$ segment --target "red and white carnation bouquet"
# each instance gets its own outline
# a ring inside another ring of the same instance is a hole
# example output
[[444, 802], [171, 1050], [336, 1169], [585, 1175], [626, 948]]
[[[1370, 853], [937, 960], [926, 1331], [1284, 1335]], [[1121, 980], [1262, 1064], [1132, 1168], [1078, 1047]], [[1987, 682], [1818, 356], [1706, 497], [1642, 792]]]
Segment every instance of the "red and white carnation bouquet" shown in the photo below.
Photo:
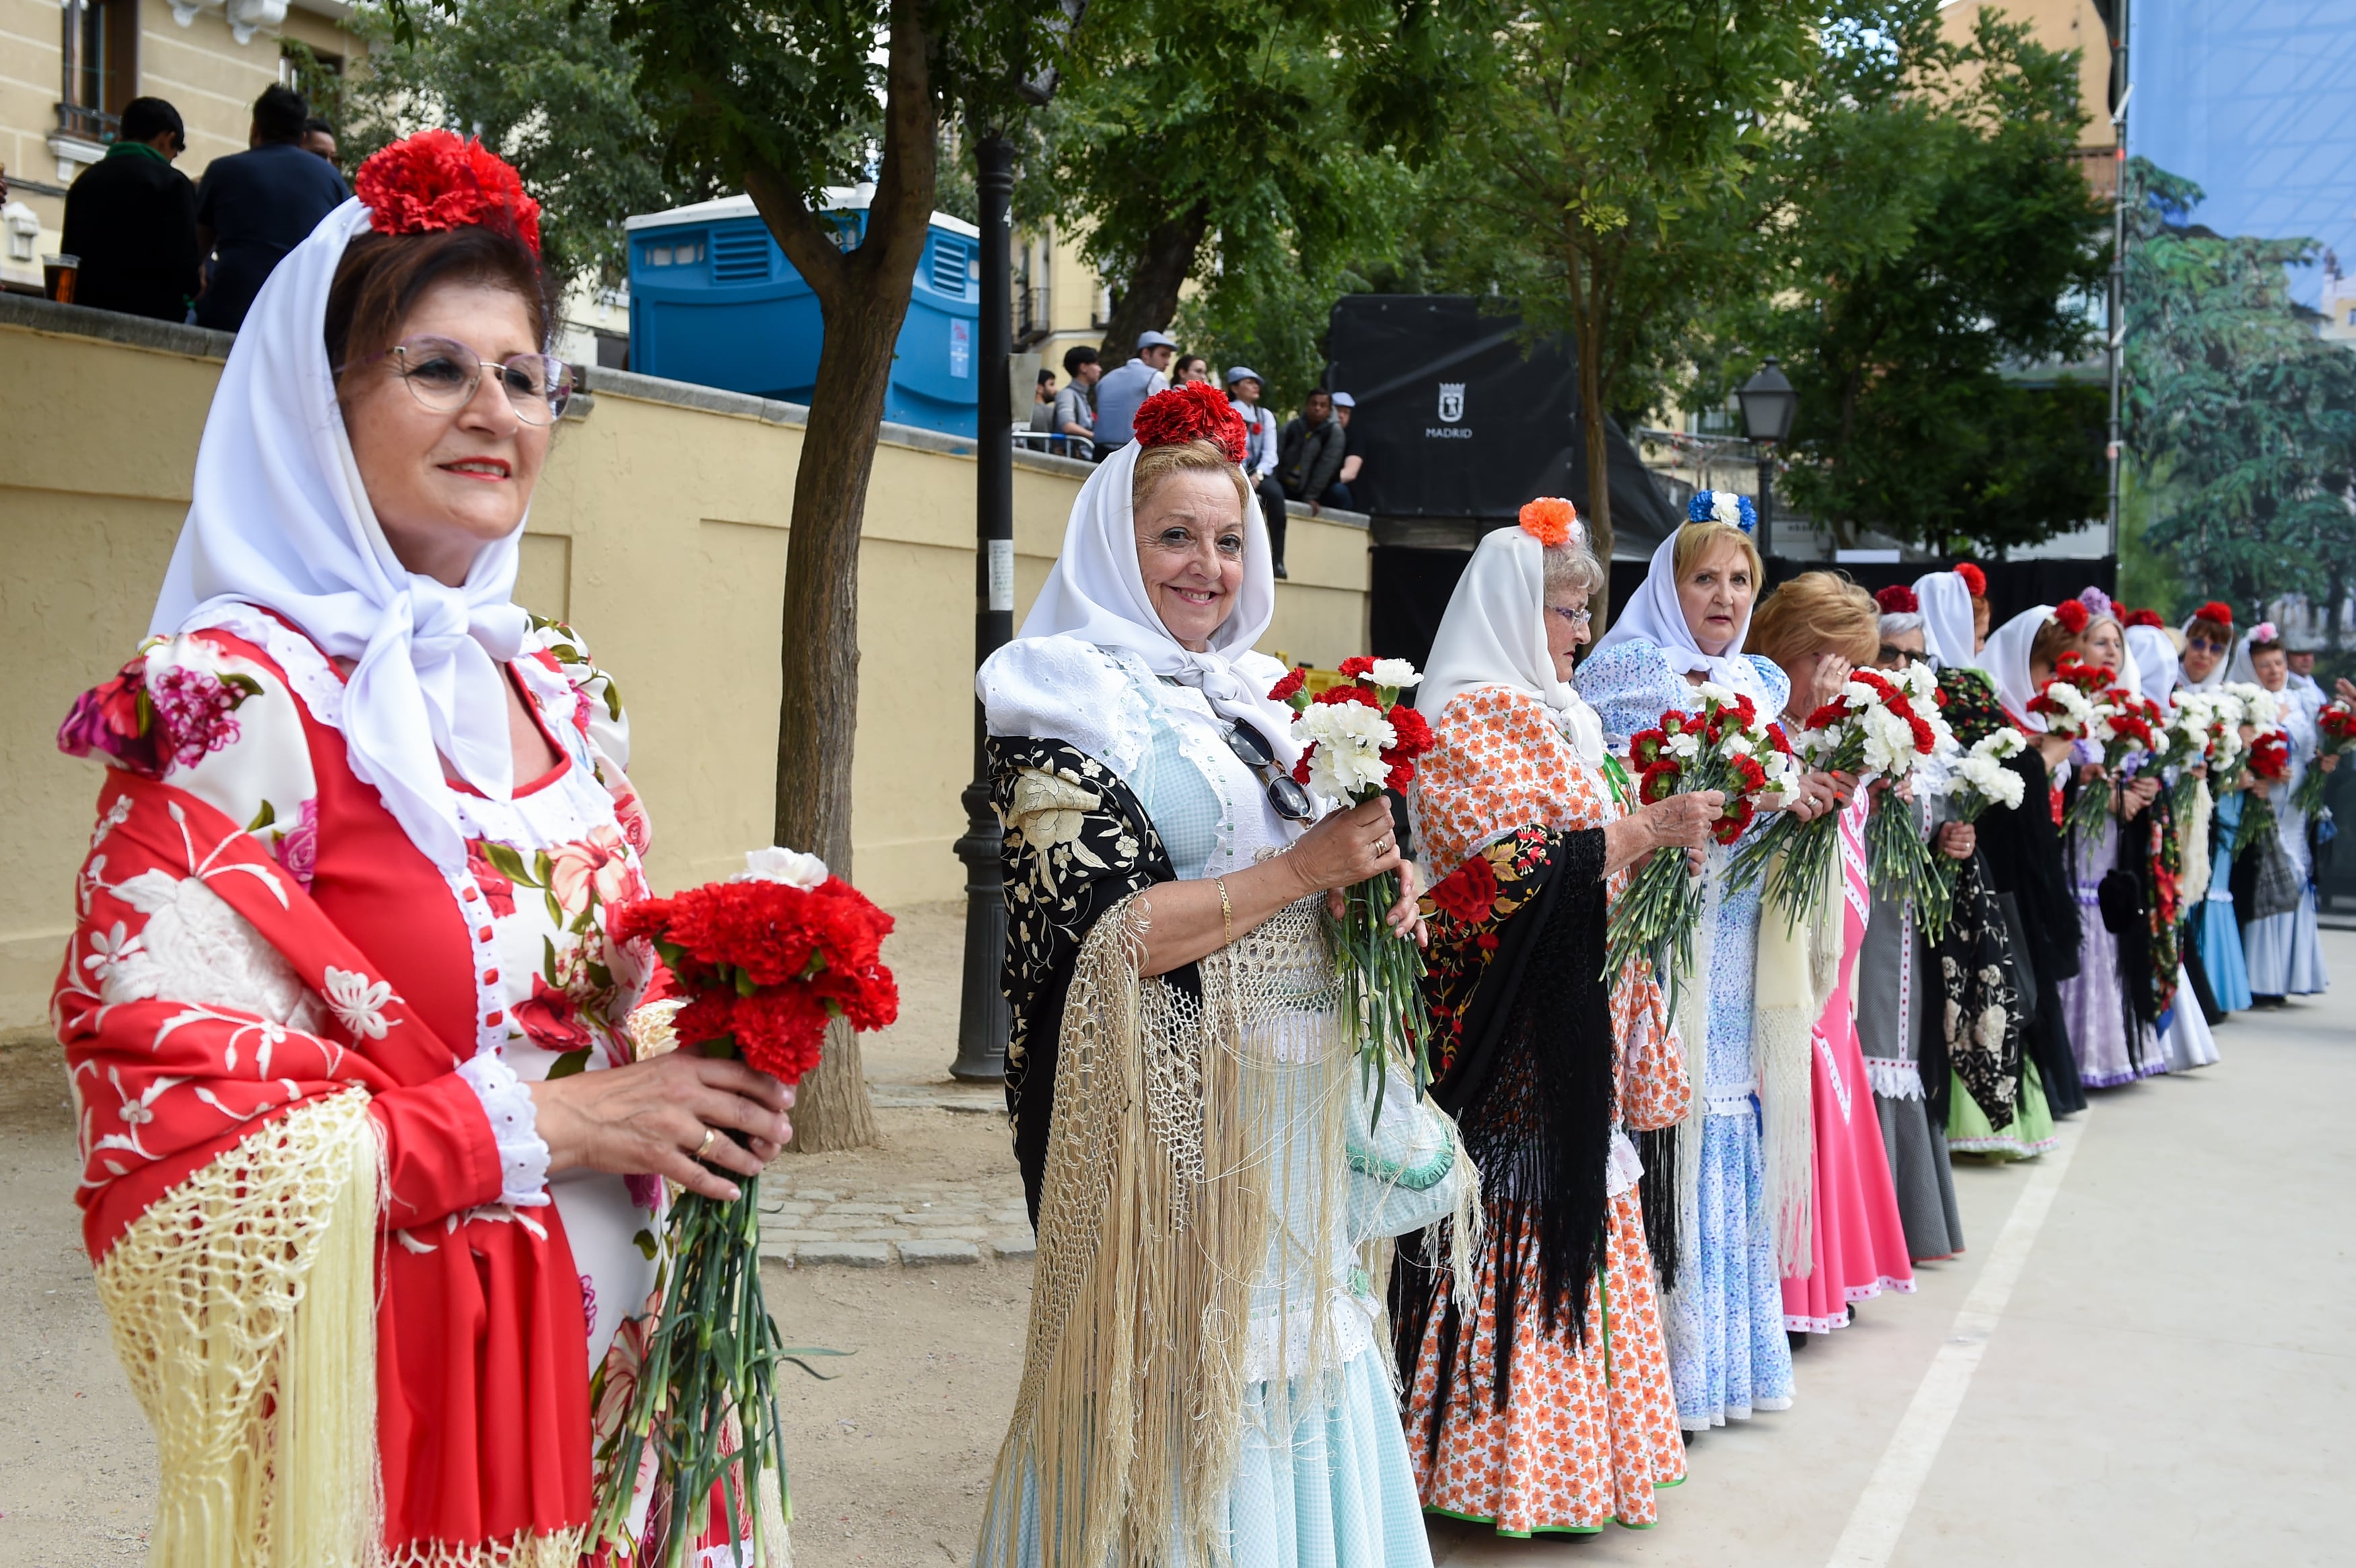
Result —
[[[1916, 664], [1896, 672], [1857, 668], [1834, 698], [1809, 714], [1794, 744], [1800, 759], [1813, 770], [1858, 774], [1865, 782], [1886, 781], [1893, 786], [1874, 798], [1866, 830], [1872, 880], [1914, 901], [1919, 914], [1929, 921], [1944, 909], [1944, 889], [1911, 810], [1894, 786], [1911, 778], [1920, 764], [1954, 748], [1953, 734], [1940, 712], [1944, 699], [1928, 666]], [[1761, 836], [1740, 859], [1736, 869], [1743, 881], [1766, 875], [1766, 891], [1784, 915], [1788, 932], [1814, 915], [1816, 902], [1829, 896], [1827, 873], [1837, 831], [1837, 816], [1829, 813], [1806, 823], [1787, 815]]]
[[[2291, 760], [2289, 737], [2284, 729], [2276, 723], [2259, 731], [2247, 745], [2244, 762], [2250, 779], [2277, 785], [2288, 778]], [[2252, 789], [2245, 795], [2239, 828], [2235, 836], [2232, 852], [2236, 856], [2276, 835], [2279, 829], [2278, 816], [2270, 793]]]
[[[642, 1371], [604, 1477], [592, 1542], [625, 1541], [637, 1483], [651, 1448], [659, 1490], [675, 1499], [656, 1562], [682, 1564], [706, 1523], [701, 1500], [722, 1486], [734, 1560], [771, 1562], [784, 1543], [765, 1541], [755, 1479], [766, 1472], [783, 1477], [781, 1425], [773, 1384], [783, 1345], [759, 1290], [758, 1177], [739, 1180], [740, 1197], [726, 1203], [688, 1191], [672, 1206], [662, 1307], [645, 1344]], [[680, 1049], [744, 1062], [791, 1084], [818, 1064], [826, 1028], [839, 1018], [859, 1031], [884, 1028], [897, 1017], [897, 987], [880, 953], [893, 919], [811, 856], [774, 848], [751, 852], [739, 877], [621, 907], [610, 924], [616, 944], [645, 938], [661, 957], [684, 1001], [669, 1022]]]
[[[1342, 662], [1344, 681], [1311, 697], [1301, 670], [1292, 671], [1268, 694], [1294, 709], [1291, 733], [1301, 747], [1293, 779], [1328, 801], [1358, 805], [1390, 791], [1405, 792], [1414, 777], [1415, 763], [1433, 746], [1432, 733], [1421, 714], [1398, 699], [1423, 678], [1410, 661], [1359, 656]], [[1345, 1015], [1352, 1020], [1360, 1058], [1374, 1088], [1378, 1119], [1384, 1064], [1394, 1060], [1408, 1067], [1419, 1095], [1430, 1080], [1425, 1043], [1429, 1027], [1420, 991], [1424, 960], [1416, 944], [1390, 930], [1384, 919], [1401, 891], [1395, 873], [1384, 872], [1344, 891], [1343, 914], [1326, 920], [1341, 975]]]
[[[1785, 792], [1796, 784], [1797, 770], [1782, 728], [1762, 720], [1751, 699], [1711, 682], [1695, 688], [1699, 709], [1665, 710], [1658, 726], [1632, 736], [1629, 759], [1639, 805], [1649, 805], [1679, 794], [1720, 791], [1727, 797], [1711, 831], [1719, 846], [1732, 846], [1751, 824], [1762, 795]], [[1607, 925], [1606, 983], [1611, 983], [1630, 960], [1650, 959], [1657, 977], [1673, 991], [1694, 968], [1694, 932], [1703, 910], [1702, 891], [1681, 851], [1653, 852], [1611, 907]]]
[[[2108, 749], [2126, 693], [2114, 685], [2115, 673], [2107, 667], [2087, 665], [2076, 653], [2064, 653], [2055, 667], [2055, 672], [2029, 703], [2029, 711], [2046, 719], [2047, 733]], [[2110, 810], [2111, 792], [2107, 786], [2081, 788], [2073, 803], [2064, 828], [2083, 837], [2099, 831]]]

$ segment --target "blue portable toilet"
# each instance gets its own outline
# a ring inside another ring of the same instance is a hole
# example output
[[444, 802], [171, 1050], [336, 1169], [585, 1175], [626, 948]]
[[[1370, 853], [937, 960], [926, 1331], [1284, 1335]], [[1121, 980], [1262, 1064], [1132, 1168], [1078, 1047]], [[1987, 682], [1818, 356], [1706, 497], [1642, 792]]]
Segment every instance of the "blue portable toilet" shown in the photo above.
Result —
[[[823, 334], [816, 296], [772, 239], [749, 197], [741, 195], [628, 218], [631, 368], [653, 376], [808, 404], [812, 396]], [[899, 338], [883, 417], [887, 421], [970, 437], [976, 433], [980, 250], [978, 228], [936, 211]], [[854, 248], [865, 233], [869, 188], [828, 190], [826, 213], [845, 249]]]

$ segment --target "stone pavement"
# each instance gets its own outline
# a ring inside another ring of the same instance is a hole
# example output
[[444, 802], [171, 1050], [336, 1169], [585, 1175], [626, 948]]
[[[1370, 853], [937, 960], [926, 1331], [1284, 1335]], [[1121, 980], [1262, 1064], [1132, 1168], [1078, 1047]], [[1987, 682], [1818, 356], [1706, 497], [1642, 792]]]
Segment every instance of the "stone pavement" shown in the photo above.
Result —
[[[1011, 1170], [992, 1170], [964, 1180], [908, 1179], [882, 1189], [846, 1188], [836, 1176], [797, 1177], [788, 1161], [771, 1168], [762, 1178], [762, 1256], [795, 1266], [828, 1265], [866, 1267], [970, 1264], [1002, 1259], [1030, 1261], [1036, 1250], [1019, 1177]], [[913, 1106], [1003, 1115], [1003, 1098], [994, 1089], [873, 1083], [871, 1087], [877, 1106]]]

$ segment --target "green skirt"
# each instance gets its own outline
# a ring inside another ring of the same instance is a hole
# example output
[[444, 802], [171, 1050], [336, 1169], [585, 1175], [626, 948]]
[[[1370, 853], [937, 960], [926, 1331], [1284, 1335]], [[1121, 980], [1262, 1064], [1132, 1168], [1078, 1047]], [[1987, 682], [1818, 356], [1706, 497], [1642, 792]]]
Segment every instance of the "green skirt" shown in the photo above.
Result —
[[2032, 1158], [2056, 1147], [2053, 1124], [2035, 1063], [2025, 1058], [2014, 1118], [2002, 1128], [1992, 1127], [1987, 1115], [1957, 1077], [1951, 1083], [1948, 1146], [1952, 1152], [1972, 1153], [2004, 1160]]

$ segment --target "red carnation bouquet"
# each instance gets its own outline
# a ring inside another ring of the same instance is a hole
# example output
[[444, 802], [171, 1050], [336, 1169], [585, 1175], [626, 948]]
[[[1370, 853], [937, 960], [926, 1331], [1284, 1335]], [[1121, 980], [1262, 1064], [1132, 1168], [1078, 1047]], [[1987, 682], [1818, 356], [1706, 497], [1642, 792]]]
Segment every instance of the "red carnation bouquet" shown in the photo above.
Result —
[[[643, 1367], [603, 1485], [591, 1541], [621, 1541], [648, 1446], [653, 1446], [658, 1491], [682, 1502], [670, 1509], [658, 1561], [678, 1564], [705, 1527], [705, 1509], [684, 1501], [712, 1496], [735, 1468], [742, 1484], [723, 1488], [732, 1550], [750, 1541], [762, 1563], [783, 1546], [764, 1542], [754, 1479], [767, 1472], [784, 1476], [781, 1425], [774, 1393], [775, 1368], [785, 1349], [760, 1292], [758, 1177], [740, 1180], [740, 1198], [724, 1203], [689, 1191], [672, 1207], [663, 1303], [644, 1349]], [[880, 953], [893, 919], [811, 856], [776, 848], [750, 852], [742, 876], [620, 908], [609, 927], [616, 943], [645, 938], [656, 948], [686, 999], [670, 1022], [680, 1049], [743, 1061], [791, 1084], [818, 1064], [826, 1027], [838, 1018], [862, 1032], [887, 1026], [897, 1017], [897, 987]]]
[[[1339, 667], [1344, 681], [1310, 697], [1302, 670], [1290, 671], [1268, 695], [1295, 710], [1290, 731], [1302, 747], [1292, 778], [1326, 800], [1360, 804], [1389, 791], [1404, 792], [1412, 782], [1417, 760], [1431, 750], [1433, 736], [1420, 714], [1398, 699], [1423, 678], [1410, 661], [1361, 656], [1345, 659]], [[1374, 1115], [1380, 1118], [1384, 1062], [1394, 1058], [1409, 1066], [1419, 1096], [1430, 1080], [1425, 1047], [1429, 1026], [1419, 987], [1425, 966], [1419, 948], [1387, 927], [1384, 918], [1400, 896], [1396, 874], [1387, 871], [1344, 891], [1343, 914], [1325, 918], [1343, 982], [1345, 1016], [1352, 1019], [1361, 1061], [1375, 1094]]]
[[[2287, 779], [2291, 764], [2290, 743], [2286, 731], [2277, 725], [2261, 731], [2249, 741], [2244, 760], [2248, 775], [2254, 780], [2277, 785]], [[2240, 825], [2233, 840], [2232, 852], [2235, 857], [2279, 834], [2278, 816], [2270, 793], [2251, 788], [2244, 796]]]
[[2336, 757], [2356, 746], [2356, 709], [2343, 699], [2326, 706], [2318, 714], [2319, 749], [2316, 762], [2310, 765], [2292, 796], [2296, 808], [2311, 816], [2320, 806], [2329, 776], [2319, 764], [2324, 758]]
[[[1922, 761], [1954, 747], [1952, 732], [1939, 711], [1944, 699], [1929, 666], [1919, 663], [1895, 672], [1857, 668], [1834, 698], [1807, 715], [1797, 745], [1811, 769], [1856, 774], [1894, 784], [1910, 778]], [[1786, 815], [1744, 849], [1733, 867], [1738, 884], [1765, 879], [1766, 892], [1785, 917], [1787, 933], [1814, 916], [1820, 902], [1830, 896], [1827, 874], [1837, 835], [1837, 815], [1827, 813], [1807, 822]], [[1944, 928], [1945, 886], [1924, 843], [1911, 805], [1892, 789], [1875, 796], [1866, 828], [1871, 880], [1877, 884], [1914, 901], [1918, 917], [1932, 933]]]
[[[1657, 727], [1631, 737], [1629, 763], [1635, 773], [1637, 803], [1646, 805], [1679, 794], [1718, 790], [1727, 797], [1712, 832], [1719, 846], [1732, 846], [1751, 824], [1761, 795], [1786, 790], [1798, 776], [1789, 743], [1779, 726], [1762, 721], [1751, 699], [1707, 681], [1696, 688], [1699, 710], [1667, 709]], [[1612, 984], [1629, 961], [1648, 958], [1662, 983], [1673, 991], [1694, 968], [1693, 934], [1703, 909], [1701, 888], [1682, 852], [1652, 854], [1609, 909], [1605, 983]]]

